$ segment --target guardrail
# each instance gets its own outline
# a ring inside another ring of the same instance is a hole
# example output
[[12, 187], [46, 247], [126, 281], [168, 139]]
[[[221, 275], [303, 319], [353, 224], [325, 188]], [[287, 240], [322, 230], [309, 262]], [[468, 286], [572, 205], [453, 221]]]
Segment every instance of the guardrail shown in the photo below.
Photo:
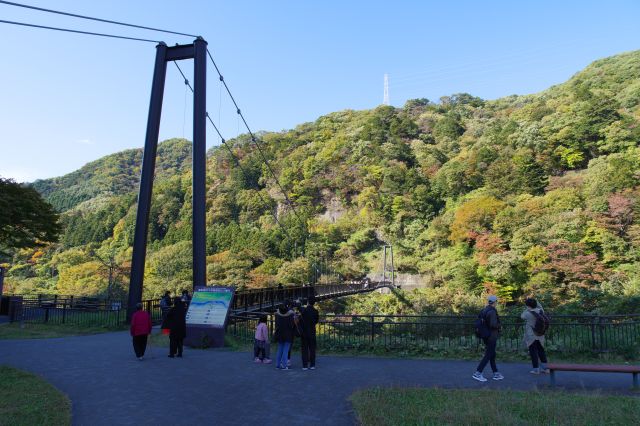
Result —
[[[480, 342], [474, 335], [474, 326], [475, 316], [413, 315], [322, 315], [317, 328], [317, 337], [319, 348], [354, 349], [383, 348], [391, 350], [422, 349], [426, 351], [435, 350], [460, 350], [477, 348]], [[587, 315], [583, 316], [555, 315], [551, 317], [552, 324], [546, 336], [546, 347], [554, 351], [567, 352], [605, 352], [609, 351], [628, 352], [640, 346], [640, 315], [615, 315], [607, 316]], [[498, 344], [500, 350], [515, 351], [523, 349], [524, 322], [518, 317], [512, 316], [501, 317], [502, 329]], [[252, 341], [259, 313], [247, 313], [234, 316], [228, 329], [229, 333], [241, 339]], [[273, 326], [273, 314], [265, 313], [269, 319], [268, 325]]]
[[[38, 323], [53, 325], [66, 325], [112, 327], [122, 326], [127, 323], [126, 301], [118, 300], [101, 300], [89, 298], [69, 297], [28, 297], [20, 299], [13, 296], [12, 307], [12, 314], [9, 321], [31, 324]], [[153, 322], [159, 322], [162, 317], [158, 299], [142, 301], [145, 310], [151, 313]]]

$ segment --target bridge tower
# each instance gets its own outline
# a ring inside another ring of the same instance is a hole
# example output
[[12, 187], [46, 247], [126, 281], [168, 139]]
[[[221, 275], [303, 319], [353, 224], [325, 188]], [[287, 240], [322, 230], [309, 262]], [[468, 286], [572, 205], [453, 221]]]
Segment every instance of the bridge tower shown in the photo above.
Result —
[[395, 286], [395, 276], [394, 263], [393, 250], [392, 245], [384, 245], [383, 250], [382, 279], [383, 283], [386, 282], [386, 274], [388, 270], [390, 273], [391, 282], [392, 286]]
[[205, 176], [206, 170], [206, 69], [207, 42], [199, 36], [192, 44], [169, 46], [162, 42], [156, 46], [156, 54], [142, 166], [136, 218], [128, 303], [128, 317], [130, 317], [137, 303], [141, 301], [143, 286], [150, 209], [162, 107], [167, 66], [167, 62], [188, 59], [194, 59], [193, 134], [192, 171], [193, 208], [192, 219], [193, 269], [193, 286], [206, 284]]

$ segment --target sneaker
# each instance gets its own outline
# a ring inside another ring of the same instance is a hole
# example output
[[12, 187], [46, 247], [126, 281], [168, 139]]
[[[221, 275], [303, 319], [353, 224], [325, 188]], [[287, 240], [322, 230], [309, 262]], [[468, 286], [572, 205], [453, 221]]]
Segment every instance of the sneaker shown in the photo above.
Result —
[[550, 374], [550, 369], [546, 368], [542, 369], [540, 371], [541, 374]]
[[287, 363], [287, 367], [290, 367], [291, 365], [291, 360], [288, 360]]
[[311, 370], [315, 370], [317, 368], [315, 366], [311, 366], [310, 368]]
[[290, 370], [290, 368], [288, 367], [284, 367], [280, 369], [284, 370]]
[[504, 377], [501, 373], [497, 372], [496, 371], [493, 375], [493, 380], [503, 380], [504, 378]]
[[472, 376], [472, 378], [478, 381], [482, 382], [486, 382], [487, 380], [483, 375], [483, 374], [479, 372], [475, 372]]
[[262, 363], [267, 364], [271, 364], [272, 362], [272, 360], [268, 358], [264, 358], [266, 359], [262, 360]]
[[535, 368], [529, 372], [531, 373], [529, 374], [537, 375], [541, 374], [541, 372], [539, 368]]
[[139, 362], [140, 361], [144, 360], [143, 359], [142, 355], [141, 357], [138, 357]]
[[307, 371], [309, 369], [307, 367], [303, 367], [302, 369], [303, 371]]
[[261, 363], [262, 361], [257, 357], [255, 358], [254, 359], [254, 363]]

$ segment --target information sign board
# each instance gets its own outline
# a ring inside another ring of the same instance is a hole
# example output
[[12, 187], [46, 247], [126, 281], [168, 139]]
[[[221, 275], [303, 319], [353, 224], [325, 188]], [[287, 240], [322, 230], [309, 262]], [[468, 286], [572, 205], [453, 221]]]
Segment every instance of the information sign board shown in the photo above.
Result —
[[224, 335], [228, 313], [234, 296], [234, 287], [208, 286], [196, 287], [196, 288], [189, 305], [186, 316], [187, 333], [185, 344], [195, 347], [220, 347], [224, 346]]
[[197, 289], [190, 302], [186, 317], [187, 324], [217, 327], [224, 327], [230, 305], [233, 297], [233, 293], [229, 288], [223, 287], [206, 287], [201, 289]]

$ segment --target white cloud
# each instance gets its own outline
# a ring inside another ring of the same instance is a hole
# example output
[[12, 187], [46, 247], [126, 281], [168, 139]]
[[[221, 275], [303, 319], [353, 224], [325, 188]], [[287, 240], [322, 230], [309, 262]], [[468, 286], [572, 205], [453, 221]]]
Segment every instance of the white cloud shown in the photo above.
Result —
[[89, 139], [81, 139], [76, 141], [77, 144], [88, 145], [95, 145], [95, 142]]

